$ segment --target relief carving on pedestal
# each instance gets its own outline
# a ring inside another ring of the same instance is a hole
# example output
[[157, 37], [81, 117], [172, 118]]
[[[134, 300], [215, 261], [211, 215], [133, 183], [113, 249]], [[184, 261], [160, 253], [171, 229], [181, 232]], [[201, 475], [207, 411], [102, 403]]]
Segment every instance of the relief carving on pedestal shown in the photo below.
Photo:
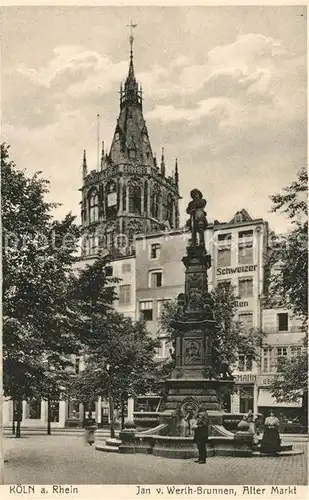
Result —
[[198, 365], [202, 364], [202, 339], [184, 339], [184, 364], [187, 365]]
[[202, 289], [204, 283], [203, 274], [202, 276], [200, 272], [198, 273], [188, 273], [187, 277], [187, 281], [188, 289], [189, 289], [192, 287], [200, 289]]
[[193, 287], [189, 289], [187, 297], [187, 310], [190, 312], [203, 310], [203, 291], [197, 288]]

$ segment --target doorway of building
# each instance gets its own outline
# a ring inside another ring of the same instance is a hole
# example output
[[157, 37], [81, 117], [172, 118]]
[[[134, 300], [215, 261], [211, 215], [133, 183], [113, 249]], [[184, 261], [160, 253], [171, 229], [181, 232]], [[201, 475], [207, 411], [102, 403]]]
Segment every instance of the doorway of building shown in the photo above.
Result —
[[254, 406], [253, 386], [242, 386], [239, 391], [240, 401], [240, 413], [248, 413], [249, 409], [253, 410]]

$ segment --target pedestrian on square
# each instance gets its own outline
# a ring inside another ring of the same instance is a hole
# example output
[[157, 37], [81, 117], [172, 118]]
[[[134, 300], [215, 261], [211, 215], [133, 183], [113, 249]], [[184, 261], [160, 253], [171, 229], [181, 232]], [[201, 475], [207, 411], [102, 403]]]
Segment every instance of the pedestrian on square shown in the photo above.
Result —
[[249, 431], [253, 436], [253, 440], [254, 444], [257, 444], [258, 442], [258, 436], [257, 436], [255, 427], [256, 417], [251, 409], [250, 409], [247, 414], [245, 420], [248, 422], [249, 426]]
[[264, 431], [263, 436], [261, 441], [261, 445], [260, 452], [265, 453], [272, 455], [276, 455], [281, 449], [281, 441], [279, 433], [279, 419], [275, 415], [274, 411], [270, 411], [270, 415], [265, 419], [264, 426]]
[[91, 447], [94, 442], [95, 440], [95, 436], [96, 424], [95, 420], [92, 416], [91, 412], [89, 410], [88, 415], [87, 419], [86, 417], [85, 426], [85, 440]]
[[199, 455], [196, 463], [202, 464], [206, 463], [207, 455], [207, 448], [206, 448], [209, 436], [208, 435], [208, 429], [209, 421], [207, 412], [203, 412], [198, 414], [196, 425], [194, 429], [194, 441], [197, 446]]

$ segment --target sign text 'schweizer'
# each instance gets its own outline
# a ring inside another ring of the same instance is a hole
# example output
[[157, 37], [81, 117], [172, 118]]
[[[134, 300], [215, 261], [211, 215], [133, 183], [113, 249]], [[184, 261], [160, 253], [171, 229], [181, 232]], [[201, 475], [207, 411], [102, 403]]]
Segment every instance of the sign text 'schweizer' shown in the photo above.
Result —
[[244, 266], [237, 266], [233, 268], [231, 267], [221, 268], [217, 268], [217, 276], [235, 274], [240, 273], [253, 272], [256, 270], [257, 266], [258, 265], [246, 265]]

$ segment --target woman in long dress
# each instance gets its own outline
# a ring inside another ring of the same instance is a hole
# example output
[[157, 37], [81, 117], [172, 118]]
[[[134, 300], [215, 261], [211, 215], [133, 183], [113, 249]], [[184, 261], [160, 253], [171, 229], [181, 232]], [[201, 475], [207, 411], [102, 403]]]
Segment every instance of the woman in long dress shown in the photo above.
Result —
[[95, 419], [92, 418], [91, 412], [88, 413], [88, 418], [86, 419], [85, 426], [85, 440], [91, 447], [95, 440], [95, 429], [96, 431]]
[[281, 441], [279, 433], [279, 421], [274, 412], [270, 410], [270, 415], [265, 419], [264, 426], [264, 431], [261, 443], [260, 453], [275, 454], [281, 451]]

